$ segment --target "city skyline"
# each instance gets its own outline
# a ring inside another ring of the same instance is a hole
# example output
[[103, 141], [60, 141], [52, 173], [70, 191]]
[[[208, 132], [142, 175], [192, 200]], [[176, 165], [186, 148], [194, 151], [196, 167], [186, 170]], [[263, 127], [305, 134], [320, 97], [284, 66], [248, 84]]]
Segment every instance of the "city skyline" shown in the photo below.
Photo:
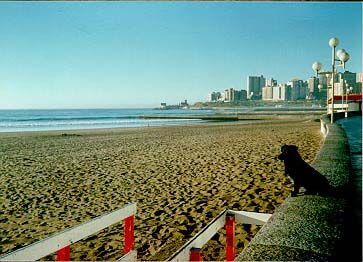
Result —
[[310, 65], [315, 61], [322, 61], [324, 70], [329, 70], [331, 50], [327, 43], [330, 38], [336, 36], [341, 40], [340, 48], [345, 48], [351, 56], [346, 69], [352, 72], [361, 72], [362, 40], [362, 3], [249, 3], [245, 2], [223, 3], [179, 3], [175, 2], [161, 3], [156, 2], [150, 3], [14, 3], [0, 3], [0, 32], [3, 38], [0, 44], [0, 109], [33, 108], [98, 108], [153, 107], [163, 102], [173, 104], [185, 99], [191, 102], [203, 101], [207, 93], [232, 87], [247, 90], [246, 79], [249, 75], [273, 76], [281, 82], [287, 82], [294, 78], [306, 79], [314, 75]]
[[[318, 75], [311, 76], [307, 79], [295, 78], [287, 82], [280, 82], [272, 77], [271, 76], [267, 78], [262, 73], [258, 76], [248, 76], [247, 79], [246, 89], [238, 89], [233, 87], [222, 90], [212, 90], [207, 96], [206, 102], [234, 102], [250, 100], [281, 101], [312, 100], [327, 100], [328, 86], [331, 81], [331, 73], [328, 71], [320, 71]], [[341, 95], [346, 93], [347, 88], [351, 94], [362, 94], [363, 72], [352, 72], [345, 70], [342, 72], [337, 72], [334, 79], [335, 79], [334, 89], [335, 95]]]

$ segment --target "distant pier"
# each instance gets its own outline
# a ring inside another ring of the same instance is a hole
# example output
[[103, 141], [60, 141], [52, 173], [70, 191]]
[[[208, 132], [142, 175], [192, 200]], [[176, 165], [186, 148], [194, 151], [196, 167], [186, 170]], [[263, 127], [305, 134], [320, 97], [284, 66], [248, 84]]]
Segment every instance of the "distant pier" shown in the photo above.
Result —
[[278, 118], [281, 116], [300, 116], [313, 115], [320, 116], [324, 113], [320, 110], [310, 111], [281, 111], [278, 110], [274, 111], [266, 111], [250, 112], [246, 112], [226, 111], [220, 114], [190, 115], [179, 114], [169, 115], [143, 115], [138, 118], [145, 119], [194, 119], [198, 120], [219, 121], [230, 121], [253, 120], [270, 120]]

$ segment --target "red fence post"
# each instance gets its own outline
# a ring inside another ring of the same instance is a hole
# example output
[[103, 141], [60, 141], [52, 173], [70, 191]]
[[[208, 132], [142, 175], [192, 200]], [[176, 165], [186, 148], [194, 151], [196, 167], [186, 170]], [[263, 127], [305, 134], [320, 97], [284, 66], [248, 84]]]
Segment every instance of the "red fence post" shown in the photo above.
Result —
[[190, 251], [190, 257], [189, 261], [202, 261], [202, 256], [201, 249], [199, 248], [191, 248]]
[[59, 261], [70, 261], [70, 245], [67, 246], [57, 251], [56, 256], [57, 256], [56, 260]]
[[227, 214], [226, 217], [225, 225], [226, 235], [226, 245], [225, 249], [226, 253], [226, 261], [234, 261], [235, 259], [235, 227], [236, 223], [234, 215], [231, 215]]
[[126, 254], [132, 250], [134, 249], [134, 217], [133, 215], [124, 219], [124, 254]]

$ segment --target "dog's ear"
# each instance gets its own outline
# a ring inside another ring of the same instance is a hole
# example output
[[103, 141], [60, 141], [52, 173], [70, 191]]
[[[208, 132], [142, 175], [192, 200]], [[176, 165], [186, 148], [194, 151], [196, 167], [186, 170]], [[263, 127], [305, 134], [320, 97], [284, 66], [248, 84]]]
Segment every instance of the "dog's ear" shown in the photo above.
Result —
[[285, 144], [281, 146], [281, 152], [283, 152], [283, 150], [288, 146]]
[[295, 151], [298, 151], [298, 147], [295, 145], [291, 145], [290, 148]]

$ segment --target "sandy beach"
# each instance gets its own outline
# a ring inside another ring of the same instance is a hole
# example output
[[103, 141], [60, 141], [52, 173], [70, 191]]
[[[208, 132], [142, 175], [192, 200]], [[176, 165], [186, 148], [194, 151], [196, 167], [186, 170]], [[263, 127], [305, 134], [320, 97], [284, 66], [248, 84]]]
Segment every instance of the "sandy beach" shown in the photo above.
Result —
[[[0, 134], [0, 255], [41, 239], [51, 234], [121, 207], [129, 202], [137, 202], [138, 208], [135, 225], [136, 247], [141, 260], [162, 260], [168, 257], [224, 209], [229, 209], [272, 213], [290, 193], [292, 184], [283, 174], [283, 164], [276, 157], [282, 144], [296, 144], [303, 158], [310, 163], [314, 160], [322, 141], [319, 122], [312, 120], [288, 121], [283, 120], [267, 123], [248, 124], [241, 122], [179, 126], [81, 131]], [[71, 258], [77, 260], [114, 260], [122, 256], [122, 224], [117, 224], [84, 241], [71, 245]], [[207, 261], [224, 259], [224, 237], [222, 232], [213, 238], [203, 250]], [[237, 252], [240, 252], [258, 230], [256, 226], [237, 226]], [[74, 134], [65, 136], [61, 133]]]

